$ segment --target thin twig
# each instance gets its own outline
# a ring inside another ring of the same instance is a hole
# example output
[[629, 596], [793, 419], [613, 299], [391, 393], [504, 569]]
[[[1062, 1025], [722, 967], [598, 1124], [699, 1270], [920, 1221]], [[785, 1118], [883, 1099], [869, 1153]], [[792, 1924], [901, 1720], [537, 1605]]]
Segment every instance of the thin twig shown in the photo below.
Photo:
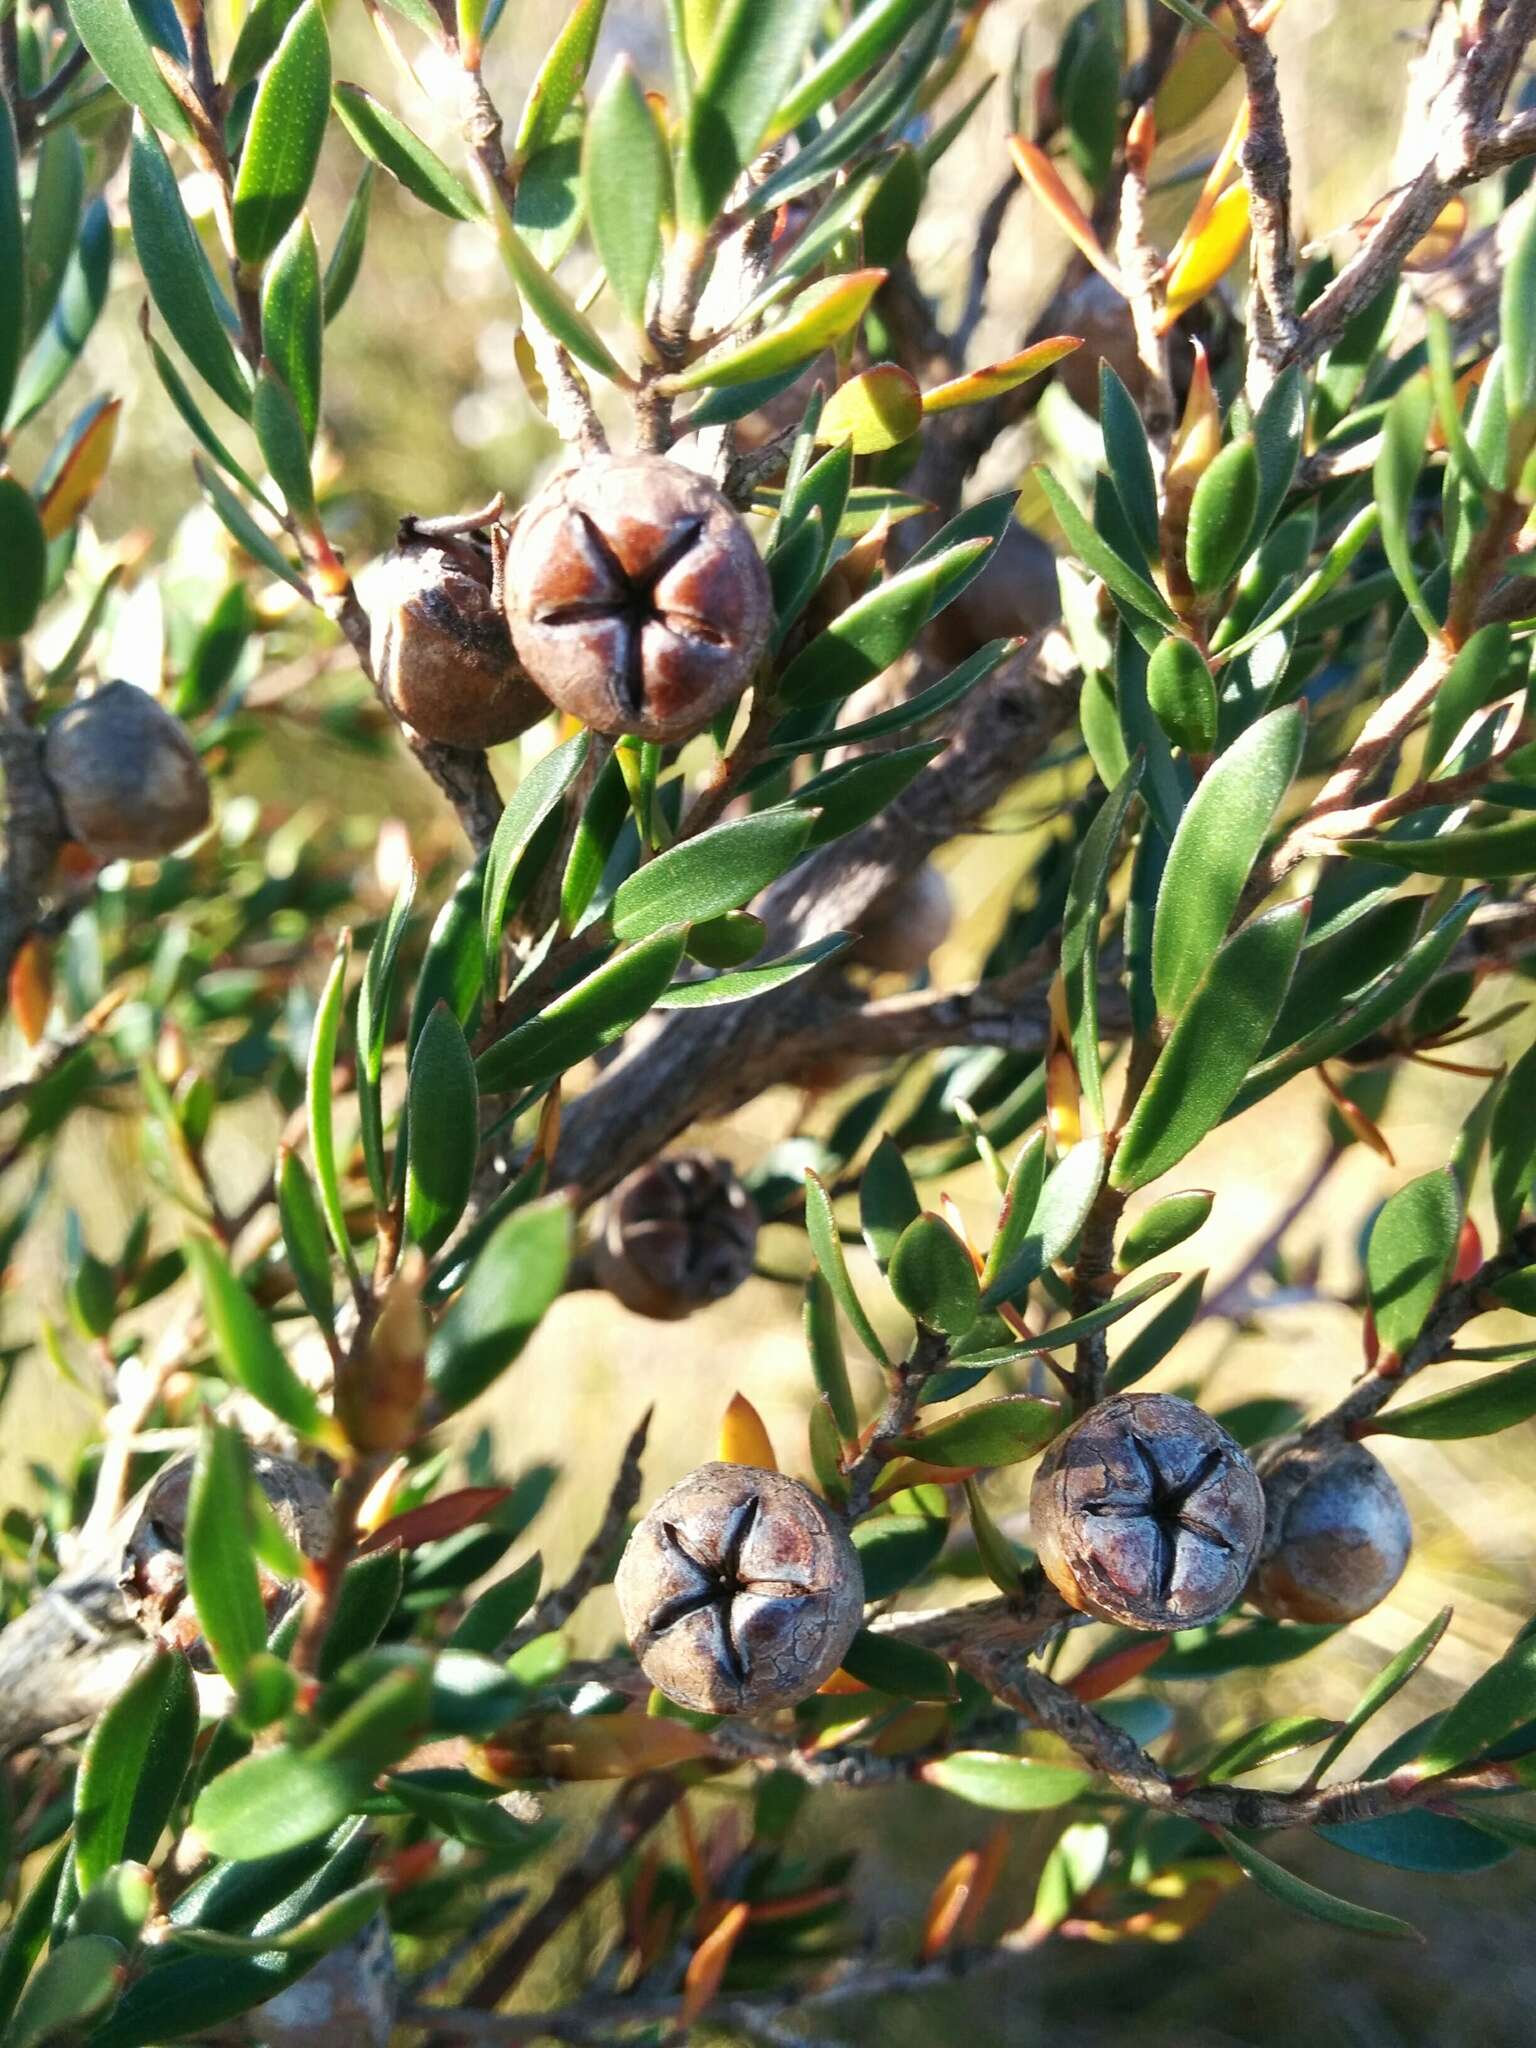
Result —
[[1255, 288], [1250, 305], [1251, 349], [1247, 382], [1250, 399], [1259, 402], [1277, 370], [1296, 347], [1295, 277], [1290, 225], [1291, 171], [1274, 55], [1266, 34], [1254, 28], [1249, 18], [1251, 0], [1238, 0], [1233, 9], [1233, 33], [1246, 76], [1249, 128], [1239, 157], [1250, 198]]
[[544, 1595], [508, 1645], [508, 1653], [531, 1640], [560, 1629], [599, 1582], [603, 1571], [612, 1559], [627, 1518], [639, 1498], [641, 1483], [641, 1463], [654, 1408], [648, 1408], [628, 1441], [599, 1526], [566, 1581]]

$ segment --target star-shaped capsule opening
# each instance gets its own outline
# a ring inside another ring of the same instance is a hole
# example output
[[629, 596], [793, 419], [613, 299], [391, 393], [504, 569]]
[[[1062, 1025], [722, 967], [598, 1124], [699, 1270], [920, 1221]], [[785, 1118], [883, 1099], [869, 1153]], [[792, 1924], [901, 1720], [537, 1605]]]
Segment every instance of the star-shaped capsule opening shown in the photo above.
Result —
[[1103, 1497], [1083, 1503], [1083, 1512], [1093, 1517], [1143, 1521], [1150, 1525], [1155, 1550], [1154, 1579], [1157, 1599], [1166, 1604], [1172, 1596], [1181, 1539], [1192, 1537], [1230, 1555], [1234, 1546], [1226, 1534], [1200, 1513], [1197, 1496], [1222, 1468], [1225, 1455], [1220, 1445], [1209, 1448], [1182, 1479], [1175, 1480], [1165, 1473], [1142, 1435], [1131, 1430], [1128, 1437], [1141, 1467], [1145, 1491], [1131, 1497]]
[[649, 1619], [652, 1636], [662, 1635], [698, 1614], [707, 1616], [712, 1649], [721, 1669], [737, 1688], [746, 1685], [750, 1670], [750, 1652], [735, 1609], [739, 1597], [761, 1600], [805, 1599], [812, 1590], [808, 1585], [782, 1575], [769, 1578], [754, 1575], [747, 1547], [760, 1512], [760, 1498], [753, 1494], [732, 1510], [724, 1528], [717, 1555], [676, 1522], [662, 1521], [662, 1540], [685, 1582], [680, 1590], [662, 1603]]

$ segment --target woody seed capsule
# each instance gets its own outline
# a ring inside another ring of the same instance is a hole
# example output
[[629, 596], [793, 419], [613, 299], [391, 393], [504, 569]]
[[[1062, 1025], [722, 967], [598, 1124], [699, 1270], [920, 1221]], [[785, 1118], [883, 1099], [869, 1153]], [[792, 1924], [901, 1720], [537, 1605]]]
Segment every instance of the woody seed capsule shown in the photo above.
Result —
[[606, 1201], [599, 1217], [592, 1266], [598, 1283], [633, 1312], [660, 1320], [677, 1320], [735, 1291], [752, 1273], [760, 1220], [757, 1208], [726, 1161], [695, 1152], [654, 1161], [629, 1175]]
[[182, 724], [145, 691], [126, 681], [114, 681], [67, 706], [48, 726], [44, 743], [44, 766], [71, 836], [99, 861], [162, 856], [203, 830], [210, 817], [210, 792], [202, 763]]
[[1309, 1443], [1287, 1438], [1259, 1463], [1267, 1513], [1262, 1544], [1247, 1594], [1270, 1617], [1322, 1623], [1350, 1622], [1378, 1605], [1401, 1577], [1412, 1546], [1412, 1524], [1399, 1491], [1380, 1461], [1358, 1444]]

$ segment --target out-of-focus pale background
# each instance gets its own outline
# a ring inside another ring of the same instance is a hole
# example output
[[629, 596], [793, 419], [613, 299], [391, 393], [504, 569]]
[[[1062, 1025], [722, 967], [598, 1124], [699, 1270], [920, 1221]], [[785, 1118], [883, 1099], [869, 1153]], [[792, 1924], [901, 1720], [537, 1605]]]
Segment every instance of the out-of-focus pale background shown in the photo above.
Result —
[[[1055, 1946], [936, 2005], [893, 2004], [863, 2023], [839, 2012], [851, 2038], [909, 2043], [1087, 2043], [1122, 2034], [1141, 2044], [1307, 2041], [1318, 2044], [1530, 2042], [1536, 1983], [1529, 1936], [1533, 1883], [1520, 1861], [1472, 1878], [1407, 1877], [1314, 1843], [1287, 1842], [1283, 1854], [1325, 1885], [1417, 1920], [1431, 1935], [1425, 1949], [1383, 1951], [1283, 1914], [1247, 1887], [1178, 1948]], [[362, 279], [327, 340], [325, 415], [343, 487], [329, 515], [355, 561], [367, 559], [404, 509], [439, 511], [523, 492], [556, 451], [518, 382], [510, 302], [492, 245], [471, 227], [447, 225], [380, 176]], [[807, 1379], [795, 1287], [762, 1280], [684, 1326], [649, 1325], [590, 1293], [562, 1300], [519, 1367], [471, 1421], [489, 1423], [510, 1466], [552, 1459], [565, 1475], [534, 1533], [554, 1577], [589, 1534], [629, 1430], [647, 1402], [657, 1404], [645, 1483], [651, 1495], [713, 1451], [716, 1418], [737, 1389], [761, 1410], [784, 1465], [803, 1470]], [[1534, 1530], [1530, 1428], [1479, 1445], [1393, 1445], [1386, 1456], [1409, 1500], [1418, 1533], [1412, 1565], [1389, 1601], [1349, 1632], [1264, 1680], [1227, 1679], [1201, 1696], [1217, 1736], [1284, 1711], [1344, 1713], [1374, 1669], [1447, 1601], [1457, 1616], [1429, 1674], [1361, 1746], [1366, 1761], [1392, 1729], [1436, 1707], [1483, 1668], [1529, 1611]], [[1410, 1066], [1395, 1084], [1384, 1119], [1397, 1169], [1355, 1146], [1283, 1243], [1292, 1271], [1318, 1264], [1316, 1287], [1277, 1298], [1240, 1331], [1224, 1319], [1197, 1326], [1155, 1384], [1195, 1388], [1216, 1407], [1263, 1393], [1330, 1402], [1359, 1365], [1359, 1312], [1335, 1301], [1358, 1291], [1358, 1234], [1387, 1190], [1444, 1159], [1480, 1084]], [[1397, 109], [1421, 0], [1295, 0], [1276, 28], [1303, 234], [1321, 237], [1356, 217], [1391, 180]], [[1218, 1191], [1212, 1220], [1177, 1256], [1180, 1269], [1212, 1268], [1211, 1293], [1240, 1269], [1311, 1175], [1325, 1145], [1322, 1089], [1309, 1076], [1215, 1136], [1177, 1177]], [[106, 542], [189, 515], [178, 547], [212, 543], [191, 487], [187, 437], [149, 369], [134, 327], [140, 289], [125, 256], [116, 300], [88, 352], [92, 386], [126, 398], [122, 448], [94, 516]], [[860, 1849], [857, 1918], [879, 1948], [911, 1953], [927, 1892], [945, 1861], [986, 1834], [987, 1817], [927, 1790], [825, 1796], [805, 1825], [826, 1843]], [[384, 817], [405, 817], [420, 853], [450, 848], [453, 832], [410, 767], [333, 754], [321, 735], [274, 728], [274, 748], [238, 764], [235, 786], [269, 804], [315, 803], [314, 828], [366, 842]], [[6, 1331], [58, 1308], [57, 1222], [71, 1205], [105, 1246], [118, 1242], [143, 1189], [128, 1125], [100, 1116], [72, 1120], [56, 1162], [52, 1215], [25, 1251]], [[963, 286], [976, 208], [1003, 172], [1006, 95], [999, 87], [943, 167], [912, 248], [925, 283], [950, 304]], [[978, 358], [1007, 353], [1044, 297], [1065, 252], [1056, 231], [1022, 196], [1008, 218]], [[1028, 841], [1002, 832], [955, 845], [943, 861], [962, 913], [936, 974], [966, 976], [1000, 920]], [[368, 83], [454, 161], [453, 78], [418, 52], [427, 97], [391, 66], [359, 8], [332, 9], [338, 75]], [[36, 1365], [13, 1392], [0, 1445], [0, 1499], [27, 1495], [26, 1459], [66, 1455], [93, 1423], [86, 1399]], [[487, 77], [509, 119], [563, 10], [556, 0], [517, 0], [498, 35]], [[1048, 61], [1065, 8], [996, 0], [960, 91], [987, 65], [1006, 71], [1022, 23], [1033, 69]], [[221, 1120], [215, 1170], [237, 1203], [270, 1163], [277, 1113], [255, 1107]], [[1018, 1820], [992, 1923], [1022, 1919], [1058, 1817]], [[782, 1089], [705, 1139], [744, 1161], [795, 1127], [801, 1098]], [[661, 8], [612, 0], [601, 57], [625, 47], [659, 80]], [[361, 162], [339, 132], [329, 142], [313, 206], [322, 250], [331, 244]], [[548, 1958], [535, 1993], [554, 1999], [576, 1988], [586, 1939]], [[974, 1170], [947, 1187], [984, 1237], [995, 1211], [989, 1181]], [[989, 1484], [992, 1507], [1021, 1533], [1028, 1471]], [[1231, 114], [1231, 91], [1179, 145], [1190, 158], [1209, 150]], [[604, 1593], [578, 1619], [584, 1649], [612, 1641], [615, 1614]], [[63, 424], [55, 411], [21, 449], [22, 473]], [[1522, 1041], [1473, 1045], [1457, 1056], [1494, 1063]], [[1188, 193], [1176, 189], [1163, 201], [1171, 240]], [[1027, 448], [1002, 451], [1021, 476]], [[924, 1600], [969, 1594], [959, 1581]]]

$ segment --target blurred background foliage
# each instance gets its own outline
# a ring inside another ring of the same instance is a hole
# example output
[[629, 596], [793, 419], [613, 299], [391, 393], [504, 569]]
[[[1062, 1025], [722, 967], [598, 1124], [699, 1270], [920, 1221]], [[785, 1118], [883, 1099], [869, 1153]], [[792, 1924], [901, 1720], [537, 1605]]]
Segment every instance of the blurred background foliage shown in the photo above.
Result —
[[[1224, 1897], [1170, 1959], [1158, 1941], [1057, 1942], [939, 2001], [869, 2016], [863, 2037], [896, 2048], [962, 2037], [977, 2048], [1047, 2039], [1059, 2048], [1125, 2033], [1139, 2045], [1528, 2043], [1536, 1997], [1530, 1864], [1515, 1861], [1466, 1877], [1413, 1878], [1313, 1842], [1286, 1855], [1313, 1876], [1431, 1928], [1425, 1949], [1378, 1948], [1283, 1914], [1252, 1885]], [[1211, 1267], [1208, 1305], [1241, 1288], [1252, 1317], [1206, 1316], [1151, 1385], [1194, 1394], [1219, 1414], [1251, 1400], [1328, 1404], [1358, 1368], [1363, 1231], [1389, 1188], [1440, 1163], [1483, 1083], [1399, 1061], [1379, 1120], [1397, 1156], [1394, 1168], [1357, 1143], [1337, 1150], [1317, 1076], [1308, 1074], [1205, 1143], [1179, 1180], [1220, 1190], [1212, 1219], [1180, 1252], [1180, 1268]], [[362, 276], [327, 340], [328, 526], [355, 567], [388, 544], [397, 517], [522, 497], [553, 459], [557, 442], [522, 388], [495, 246], [471, 227], [449, 225], [380, 177]], [[805, 1360], [793, 1270], [676, 1326], [643, 1322], [592, 1292], [559, 1300], [518, 1370], [459, 1437], [489, 1428], [501, 1462], [523, 1472], [545, 1460], [563, 1473], [535, 1528], [551, 1582], [575, 1559], [639, 1410], [656, 1402], [645, 1483], [652, 1496], [712, 1451], [716, 1418], [737, 1390], [757, 1405], [786, 1469], [804, 1471]], [[263, 723], [263, 745], [241, 750], [223, 779], [222, 857], [236, 895], [274, 894], [302, 866], [375, 917], [387, 906], [408, 846], [437, 901], [457, 864], [457, 825], [390, 735], [344, 647], [316, 651], [310, 623], [275, 585], [261, 591], [264, 657], [245, 699]], [[1463, 1691], [1530, 1611], [1533, 1425], [1465, 1444], [1394, 1443], [1390, 1460], [1416, 1524], [1411, 1567], [1385, 1603], [1295, 1664], [1198, 1689], [1213, 1739], [1282, 1713], [1344, 1714], [1378, 1664], [1449, 1602], [1457, 1622], [1406, 1706], [1374, 1727], [1365, 1750]], [[119, 445], [85, 545], [126, 570], [102, 626], [103, 674], [157, 665], [168, 623], [136, 568], [163, 555], [198, 609], [225, 584], [229, 541], [195, 491], [185, 435], [141, 345], [136, 271], [127, 256], [79, 374], [21, 438], [17, 467], [35, 469], [88, 389], [123, 399]], [[1371, 203], [1400, 108], [1417, 0], [1296, 0], [1275, 27], [1303, 236], [1329, 237]], [[802, 1819], [807, 1844], [857, 1853], [853, 1917], [873, 1948], [911, 1954], [938, 1869], [987, 1833], [983, 1816], [918, 1787], [824, 1795]], [[65, 1323], [60, 1241], [69, 1212], [103, 1254], [121, 1243], [146, 1192], [133, 1120], [96, 1109], [74, 1117], [51, 1165], [43, 1227], [28, 1234], [0, 1301], [4, 1343], [31, 1342], [41, 1315]], [[53, 1366], [35, 1349], [0, 1387], [0, 1503], [37, 1503], [50, 1465], [69, 1465], [98, 1413], [89, 1372], [67, 1334]], [[979, 202], [1002, 168], [1007, 97], [999, 86], [937, 174], [911, 253], [925, 286], [951, 303], [963, 290]], [[1045, 831], [1020, 807], [941, 857], [961, 914], [933, 970], [941, 982], [974, 974]], [[364, 5], [328, 8], [336, 75], [376, 89], [451, 159], [455, 85], [411, 36], [426, 92], [393, 62]], [[1065, 243], [1024, 193], [1009, 211], [976, 360], [1015, 348], [1059, 272]], [[951, 99], [1010, 64], [1021, 28], [1038, 64], [1057, 43], [1069, 0], [993, 0]], [[218, 1118], [209, 1169], [236, 1209], [268, 1168], [282, 1105], [256, 1092]], [[1093, 454], [1097, 431], [1057, 388], [1029, 425], [993, 450], [977, 492], [1019, 482], [1043, 439], [1056, 455]], [[565, 9], [563, 0], [517, 0], [495, 41], [486, 76], [499, 105], [515, 108]], [[701, 1140], [744, 1163], [793, 1130], [820, 1127], [838, 1108], [785, 1087]], [[1008, 1862], [984, 1932], [1023, 1917], [1060, 1816], [1008, 1820]], [[335, 127], [309, 202], [323, 252], [333, 244], [362, 163]], [[619, 48], [659, 76], [659, 10], [611, 1], [594, 72]], [[529, 1980], [533, 2005], [577, 1992], [593, 1932], [578, 1919]], [[300, 1062], [329, 937], [295, 923], [311, 959], [279, 1022]], [[1232, 117], [1234, 84], [1180, 138], [1190, 163], [1205, 161]], [[1023, 1530], [1028, 1467], [992, 1477], [987, 1502], [1003, 1525]], [[588, 1601], [574, 1627], [580, 1651], [605, 1649], [617, 1631], [610, 1592]], [[944, 1184], [964, 1214], [990, 1229], [991, 1186], [978, 1166]], [[1506, 1028], [1457, 1054], [1489, 1068], [1523, 1051]], [[744, 1793], [710, 1786], [692, 1797], [701, 1826]], [[1153, 1671], [1140, 1689], [1187, 1715], [1193, 1708]], [[109, 889], [103, 916], [153, 916], [151, 892], [114, 907]], [[110, 187], [118, 244], [127, 244], [125, 174]], [[1187, 209], [1186, 191], [1166, 194], [1166, 241]], [[924, 1590], [934, 1605], [966, 1594], [958, 1577]], [[182, 195], [206, 227], [208, 198], [189, 177]], [[92, 919], [80, 919], [64, 951], [91, 946]], [[110, 112], [112, 147], [126, 147], [128, 117]], [[31, 1167], [9, 1177], [7, 1213], [23, 1193]], [[280, 914], [270, 944], [287, 962]], [[1031, 786], [1031, 807], [1059, 793]]]

